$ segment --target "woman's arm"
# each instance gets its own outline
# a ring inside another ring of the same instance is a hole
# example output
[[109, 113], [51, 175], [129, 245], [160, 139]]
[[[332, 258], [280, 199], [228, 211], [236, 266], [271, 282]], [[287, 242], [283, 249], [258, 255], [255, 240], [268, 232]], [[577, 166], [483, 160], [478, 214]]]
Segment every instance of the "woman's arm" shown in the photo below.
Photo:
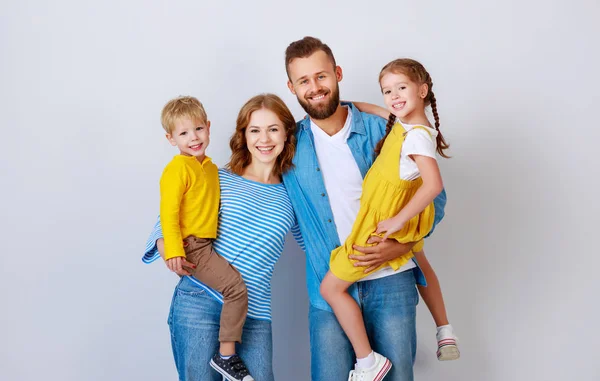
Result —
[[388, 119], [390, 113], [387, 109], [377, 105], [364, 102], [350, 102], [353, 103], [359, 110], [360, 111], [379, 116], [385, 119]]

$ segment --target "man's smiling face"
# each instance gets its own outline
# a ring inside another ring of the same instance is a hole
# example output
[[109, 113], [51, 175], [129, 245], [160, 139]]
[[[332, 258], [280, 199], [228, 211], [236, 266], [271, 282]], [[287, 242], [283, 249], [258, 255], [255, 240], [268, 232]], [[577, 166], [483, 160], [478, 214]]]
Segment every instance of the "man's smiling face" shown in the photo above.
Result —
[[320, 120], [328, 118], [335, 113], [340, 102], [338, 82], [342, 79], [342, 70], [338, 65], [336, 68], [331, 60], [324, 51], [319, 50], [307, 57], [294, 59], [289, 63], [288, 68], [289, 77], [288, 86], [292, 93], [295, 94], [300, 104], [310, 117], [317, 120]]

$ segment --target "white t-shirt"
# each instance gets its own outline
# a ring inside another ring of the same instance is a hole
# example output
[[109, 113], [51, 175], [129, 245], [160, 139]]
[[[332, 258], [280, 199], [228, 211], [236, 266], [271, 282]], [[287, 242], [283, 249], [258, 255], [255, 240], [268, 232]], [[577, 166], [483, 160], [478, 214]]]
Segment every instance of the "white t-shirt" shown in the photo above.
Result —
[[[351, 231], [360, 208], [360, 200], [363, 180], [360, 170], [348, 145], [347, 140], [350, 134], [351, 114], [349, 111], [343, 129], [331, 137], [311, 121], [311, 130], [314, 137], [315, 149], [329, 199], [340, 242], [344, 243]], [[415, 262], [411, 261], [396, 271], [389, 266], [370, 275], [362, 280], [368, 280], [380, 278], [415, 267]]]
[[406, 180], [413, 180], [419, 178], [420, 174], [417, 165], [408, 155], [420, 155], [430, 157], [436, 159], [436, 138], [438, 133], [435, 129], [423, 126], [427, 131], [426, 131], [421, 128], [413, 128], [419, 125], [402, 124], [407, 133], [404, 140], [402, 151], [400, 157], [400, 178]]

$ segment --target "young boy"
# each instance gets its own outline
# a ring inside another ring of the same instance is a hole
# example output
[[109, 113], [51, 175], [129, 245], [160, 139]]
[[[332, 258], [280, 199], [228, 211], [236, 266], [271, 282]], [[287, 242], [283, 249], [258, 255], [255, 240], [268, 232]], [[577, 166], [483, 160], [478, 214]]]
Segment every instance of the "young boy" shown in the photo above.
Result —
[[226, 379], [230, 381], [254, 381], [243, 362], [235, 352], [235, 342], [241, 342], [242, 330], [246, 318], [248, 306], [247, 290], [240, 274], [230, 263], [212, 249], [212, 240], [216, 238], [220, 195], [218, 168], [205, 153], [209, 140], [210, 123], [202, 105], [195, 97], [179, 97], [168, 102], [162, 110], [161, 121], [168, 140], [173, 146], [177, 146], [180, 152], [164, 169], [160, 182], [160, 218], [163, 230], [165, 250], [165, 261], [170, 270], [180, 274], [187, 272], [206, 285], [223, 294], [224, 303], [221, 314], [219, 338], [220, 348], [210, 361], [210, 365]]

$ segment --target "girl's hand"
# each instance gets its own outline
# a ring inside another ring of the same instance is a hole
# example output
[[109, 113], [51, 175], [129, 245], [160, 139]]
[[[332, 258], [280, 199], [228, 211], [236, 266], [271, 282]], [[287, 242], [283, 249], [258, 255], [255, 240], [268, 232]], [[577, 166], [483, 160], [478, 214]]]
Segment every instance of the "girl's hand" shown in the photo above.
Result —
[[377, 226], [376, 234], [380, 234], [385, 232], [382, 238], [382, 242], [385, 242], [388, 236], [402, 229], [405, 223], [405, 222], [401, 220], [396, 216], [391, 218], [390, 218], [380, 222]]

